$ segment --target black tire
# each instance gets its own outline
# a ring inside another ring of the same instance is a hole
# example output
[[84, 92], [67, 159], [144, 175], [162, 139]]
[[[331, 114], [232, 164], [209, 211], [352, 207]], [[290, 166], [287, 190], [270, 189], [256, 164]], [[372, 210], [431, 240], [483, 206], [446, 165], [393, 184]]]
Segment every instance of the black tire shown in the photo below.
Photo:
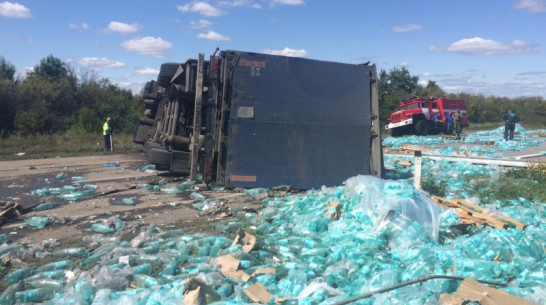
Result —
[[147, 99], [143, 102], [145, 103], [145, 108], [148, 109], [152, 109], [156, 107], [156, 101], [151, 99]]
[[155, 120], [147, 117], [141, 117], [140, 120], [140, 124], [142, 125], [153, 126], [155, 121], [153, 121]]
[[155, 165], [160, 166], [170, 167], [172, 156], [172, 152], [170, 152], [164, 149], [154, 148], [149, 151], [148, 156], [148, 162]]
[[415, 125], [415, 133], [418, 135], [427, 135], [428, 133], [428, 129], [427, 122], [424, 120], [419, 120]]
[[154, 119], [154, 114], [152, 110], [153, 109], [146, 109], [144, 112], [144, 116], [151, 119]]
[[158, 149], [165, 149], [165, 147], [159, 143], [153, 142], [145, 142], [143, 146], [143, 150], [146, 155], [148, 155], [151, 149], [157, 148]]
[[139, 144], [144, 144], [146, 141], [148, 137], [149, 132], [151, 128], [151, 126], [150, 126], [139, 124], [134, 134], [133, 135], [133, 142]]
[[160, 66], [162, 67], [161, 68], [157, 79], [157, 84], [165, 88], [166, 88], [170, 87], [171, 83], [171, 81], [176, 73], [180, 65], [179, 63], [165, 63]]
[[397, 128], [391, 129], [391, 136], [395, 137], [399, 137], [404, 135], [404, 128], [402, 127]]
[[144, 89], [143, 96], [146, 99], [151, 99], [155, 100], [159, 98], [159, 92], [161, 88], [155, 81], [152, 81], [147, 83]]

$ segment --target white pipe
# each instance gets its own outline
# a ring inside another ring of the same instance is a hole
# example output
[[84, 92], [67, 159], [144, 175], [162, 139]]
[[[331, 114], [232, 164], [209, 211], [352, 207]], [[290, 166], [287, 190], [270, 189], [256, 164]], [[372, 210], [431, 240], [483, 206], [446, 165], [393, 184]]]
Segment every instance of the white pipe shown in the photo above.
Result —
[[[452, 162], [457, 162], [461, 161], [476, 164], [492, 165], [496, 165], [510, 167], [520, 167], [525, 168], [529, 166], [532, 162], [512, 160], [496, 159], [480, 158], [458, 157], [449, 156], [433, 155], [422, 155], [423, 158], [427, 158], [433, 160], [444, 160]], [[392, 154], [386, 153], [386, 155], [392, 155], [396, 157], [412, 157], [412, 154]]]

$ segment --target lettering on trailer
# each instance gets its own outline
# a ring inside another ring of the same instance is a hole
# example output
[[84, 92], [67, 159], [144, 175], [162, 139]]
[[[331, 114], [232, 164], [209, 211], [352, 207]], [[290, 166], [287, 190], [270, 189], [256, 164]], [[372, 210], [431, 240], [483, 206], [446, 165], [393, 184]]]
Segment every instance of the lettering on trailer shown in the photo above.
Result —
[[265, 62], [261, 61], [252, 61], [241, 59], [238, 63], [239, 66], [247, 66], [251, 68], [251, 76], [256, 77], [257, 77], [261, 76], [260, 71], [261, 73], [261, 69], [265, 68]]
[[242, 182], [256, 182], [256, 176], [237, 175], [236, 175], [230, 175], [229, 177], [231, 181]]

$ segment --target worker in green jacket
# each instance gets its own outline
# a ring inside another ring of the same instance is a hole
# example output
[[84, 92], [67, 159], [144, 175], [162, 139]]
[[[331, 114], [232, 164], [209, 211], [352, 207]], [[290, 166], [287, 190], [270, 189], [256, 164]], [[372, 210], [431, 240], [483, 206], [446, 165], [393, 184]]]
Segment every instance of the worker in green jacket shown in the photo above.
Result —
[[103, 130], [104, 142], [105, 143], [104, 148], [104, 152], [113, 151], [112, 146], [111, 139], [112, 129], [110, 125], [111, 118], [109, 116], [106, 120], [106, 121], [103, 126]]

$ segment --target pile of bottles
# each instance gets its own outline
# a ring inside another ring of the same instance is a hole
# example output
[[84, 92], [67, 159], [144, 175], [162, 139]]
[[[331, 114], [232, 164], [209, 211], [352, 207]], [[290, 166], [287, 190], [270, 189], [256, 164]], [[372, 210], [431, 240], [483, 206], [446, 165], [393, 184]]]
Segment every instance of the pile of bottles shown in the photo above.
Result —
[[[187, 234], [181, 229], [162, 230], [154, 225], [147, 226], [132, 239], [124, 240], [123, 225], [114, 233], [88, 235], [83, 238], [85, 247], [52, 250], [48, 255], [54, 261], [45, 265], [10, 270], [4, 278], [7, 287], [0, 297], [0, 304], [43, 302], [48, 300], [52, 304], [181, 304], [184, 297], [183, 287], [189, 278], [198, 277], [222, 298], [217, 304], [238, 304], [253, 303], [243, 291], [252, 284], [261, 283], [273, 296], [290, 298], [285, 304], [328, 304], [419, 277], [437, 274], [471, 277], [482, 280], [510, 283], [505, 291], [534, 302], [543, 302], [546, 294], [544, 243], [546, 239], [544, 204], [521, 200], [515, 209], [523, 215], [530, 214], [538, 215], [534, 223], [526, 228], [506, 230], [480, 228], [463, 232], [450, 229], [461, 222], [453, 210], [441, 211], [423, 195], [404, 182], [388, 181], [366, 176], [357, 176], [346, 181], [343, 186], [314, 190], [284, 197], [265, 197], [260, 215], [242, 210], [236, 216], [215, 223], [219, 235], [201, 233]], [[433, 280], [420, 285], [397, 289], [362, 300], [359, 304], [436, 304], [441, 293], [453, 293], [460, 283], [448, 280]], [[238, 270], [248, 275], [248, 281], [223, 275], [217, 257], [231, 253], [238, 262]], [[253, 249], [247, 249], [230, 238], [242, 230], [257, 237]], [[23, 253], [30, 250], [14, 243], [8, 245], [1, 235], [0, 255], [8, 253]], [[264, 268], [274, 268], [274, 272], [255, 272]], [[499, 212], [510, 211], [510, 207], [499, 207]], [[517, 213], [509, 215], [519, 220]], [[206, 200], [194, 195], [196, 200]]]

